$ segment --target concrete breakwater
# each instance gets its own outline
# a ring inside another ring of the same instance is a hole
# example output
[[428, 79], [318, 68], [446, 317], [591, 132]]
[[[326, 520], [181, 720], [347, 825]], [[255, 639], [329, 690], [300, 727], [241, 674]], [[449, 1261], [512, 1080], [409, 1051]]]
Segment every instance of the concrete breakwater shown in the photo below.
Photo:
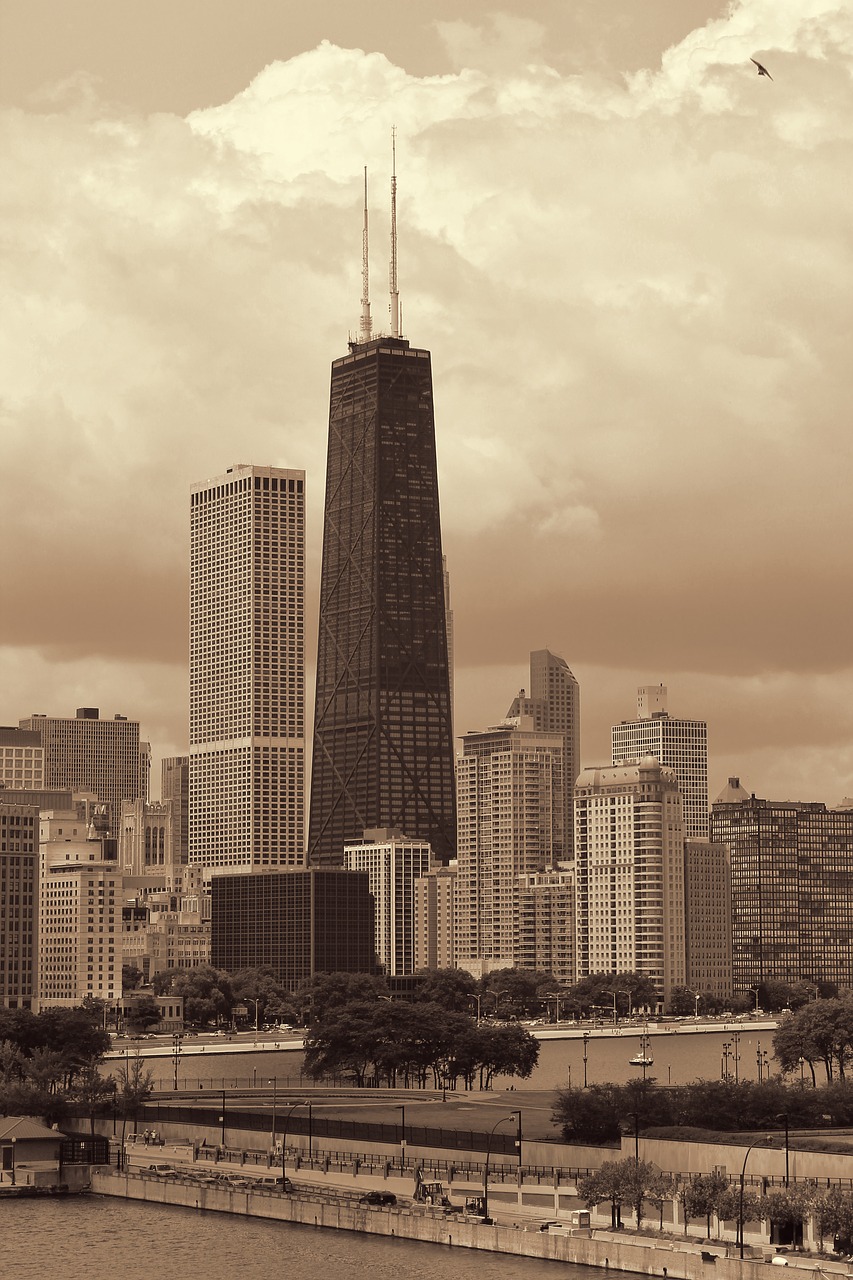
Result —
[[[724, 1247], [711, 1245], [706, 1249], [686, 1242], [652, 1240], [624, 1233], [554, 1234], [514, 1226], [494, 1225], [453, 1217], [425, 1207], [381, 1208], [314, 1194], [286, 1195], [279, 1191], [211, 1186], [150, 1176], [136, 1171], [99, 1168], [92, 1171], [91, 1190], [98, 1194], [210, 1212], [227, 1213], [286, 1223], [394, 1237], [426, 1243], [592, 1266], [611, 1270], [664, 1277], [668, 1280], [706, 1280], [711, 1265], [718, 1280], [767, 1280], [767, 1261], [728, 1257]], [[803, 1261], [803, 1265], [790, 1265], [791, 1272], [817, 1273], [824, 1280], [850, 1276], [846, 1265]]]

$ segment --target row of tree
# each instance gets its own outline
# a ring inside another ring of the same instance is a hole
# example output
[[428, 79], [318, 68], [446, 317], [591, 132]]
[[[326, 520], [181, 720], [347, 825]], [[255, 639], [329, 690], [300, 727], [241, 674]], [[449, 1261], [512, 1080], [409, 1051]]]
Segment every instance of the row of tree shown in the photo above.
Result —
[[813, 1215], [822, 1250], [825, 1237], [838, 1237], [846, 1241], [853, 1238], [853, 1193], [838, 1186], [820, 1188], [814, 1183], [797, 1182], [789, 1186], [770, 1189], [761, 1196], [748, 1189], [744, 1190], [742, 1204], [740, 1186], [718, 1171], [683, 1179], [664, 1173], [652, 1162], [628, 1159], [604, 1163], [598, 1170], [578, 1180], [578, 1194], [588, 1207], [610, 1202], [612, 1226], [621, 1226], [621, 1209], [628, 1206], [635, 1215], [637, 1228], [641, 1228], [646, 1205], [654, 1206], [659, 1216], [659, 1229], [663, 1229], [664, 1204], [675, 1197], [682, 1208], [685, 1235], [691, 1221], [704, 1219], [708, 1239], [712, 1231], [712, 1220], [735, 1222], [770, 1221], [795, 1235]]
[[463, 1087], [488, 1089], [496, 1075], [529, 1078], [539, 1056], [539, 1043], [518, 1023], [495, 1026], [480, 1025], [469, 1014], [449, 1012], [439, 1004], [423, 1001], [411, 1004], [372, 999], [346, 1002], [331, 1007], [313, 1023], [305, 1039], [304, 1071], [314, 1079], [345, 1076], [361, 1088], [366, 1085], [449, 1088]]
[[618, 1141], [626, 1130], [692, 1128], [732, 1133], [769, 1129], [780, 1130], [787, 1115], [789, 1129], [823, 1128], [830, 1124], [841, 1127], [853, 1124], [853, 1083], [841, 1080], [817, 1089], [789, 1085], [776, 1077], [762, 1081], [697, 1081], [687, 1085], [662, 1088], [653, 1080], [636, 1080], [624, 1085], [595, 1083], [588, 1088], [558, 1089], [552, 1115], [566, 1142], [585, 1144], [605, 1144]]

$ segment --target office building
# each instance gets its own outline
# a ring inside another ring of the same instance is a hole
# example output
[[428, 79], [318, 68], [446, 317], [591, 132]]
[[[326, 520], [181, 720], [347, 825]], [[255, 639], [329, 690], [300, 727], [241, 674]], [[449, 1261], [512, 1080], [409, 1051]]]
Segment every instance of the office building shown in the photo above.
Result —
[[211, 879], [211, 961], [214, 967], [233, 973], [242, 968], [271, 966], [279, 983], [292, 990], [317, 973], [374, 973], [376, 968], [374, 934], [374, 905], [366, 873], [337, 869], [312, 868], [246, 873], [217, 873]]
[[113, 1004], [122, 994], [121, 912], [122, 882], [117, 840], [107, 835], [109, 817], [105, 807], [84, 802], [67, 811], [42, 811], [39, 821], [39, 853], [40, 865], [38, 931], [37, 1008], [77, 1005], [89, 996]]
[[457, 865], [455, 861], [451, 864], [434, 866], [430, 871], [416, 880], [414, 886], [414, 970], [456, 968], [456, 891]]
[[684, 842], [679, 785], [674, 770], [660, 764], [656, 757], [648, 756], [609, 767], [583, 769], [575, 791], [576, 918], [576, 958], [578, 980], [597, 973], [639, 972], [654, 983], [659, 1001], [668, 1002], [673, 987], [686, 985], [685, 950]]
[[182, 755], [164, 758], [161, 763], [161, 801], [171, 801], [173, 830], [172, 835], [175, 851], [176, 860], [183, 864], [189, 862], [189, 756]]
[[711, 995], [725, 1000], [733, 990], [732, 959], [732, 916], [731, 871], [729, 852], [726, 845], [705, 840], [687, 839], [685, 843], [685, 914], [686, 986], [696, 995]]
[[522, 716], [517, 720], [463, 736], [463, 755], [457, 759], [458, 812], [457, 898], [456, 907], [458, 964], [475, 974], [514, 963], [518, 944], [517, 923], [518, 876], [555, 869], [563, 856], [563, 736], [535, 731], [531, 716]]
[[359, 839], [366, 829], [395, 828], [430, 844], [435, 860], [446, 864], [455, 852], [454, 758], [444, 574], [441, 539], [432, 378], [430, 353], [400, 336], [398, 295], [396, 289], [396, 179], [392, 181], [391, 334], [375, 338], [371, 324], [367, 262], [367, 193], [365, 189], [362, 313], [358, 339], [349, 343], [349, 353], [332, 362], [308, 850], [310, 865], [341, 866], [345, 843]]
[[0, 726], [0, 791], [11, 790], [39, 790], [44, 788], [44, 753], [40, 733], [10, 726]]
[[209, 868], [295, 866], [304, 859], [304, 475], [302, 471], [238, 464], [220, 476], [193, 486], [191, 499], [189, 862]]
[[731, 862], [732, 906], [732, 962], [734, 991], [744, 993], [766, 981], [834, 983], [841, 989], [853, 990], [853, 809], [830, 809], [818, 802], [776, 802], [749, 795], [733, 777], [711, 809], [711, 839], [727, 846]]
[[686, 838], [703, 839], [708, 838], [708, 767], [707, 724], [702, 721], [672, 718], [667, 711], [667, 689], [663, 685], [639, 687], [638, 691], [636, 720], [623, 722], [612, 728], [612, 764], [617, 764], [624, 760], [650, 755], [658, 759], [660, 763], [675, 770], [682, 797], [684, 834]]
[[410, 840], [400, 830], [367, 830], [360, 841], [346, 844], [344, 850], [344, 865], [349, 871], [367, 871], [370, 891], [375, 902], [375, 944], [377, 958], [386, 975], [396, 977], [414, 973], [415, 919], [414, 905], [416, 880], [430, 871], [431, 851], [428, 842]]
[[0, 1007], [15, 1009], [32, 1009], [35, 989], [38, 895], [38, 854], [39, 812], [37, 806], [6, 803], [0, 790]]
[[111, 719], [101, 719], [98, 708], [78, 708], [75, 718], [34, 715], [20, 721], [20, 728], [38, 735], [44, 752], [44, 789], [67, 790], [94, 794], [106, 809], [110, 834], [117, 835], [122, 800], [146, 799], [150, 749], [147, 744], [140, 743], [139, 722], [117, 714]]
[[518, 968], [552, 973], [559, 984], [572, 985], [576, 980], [575, 947], [575, 878], [573, 869], [564, 869], [524, 874], [519, 877], [518, 890], [516, 964]]
[[573, 808], [574, 788], [580, 767], [580, 693], [578, 683], [564, 659], [545, 649], [530, 652], [530, 691], [528, 696], [523, 688], [512, 702], [507, 719], [529, 715], [536, 731], [560, 735], [563, 748], [563, 835], [565, 857], [571, 856], [573, 841]]

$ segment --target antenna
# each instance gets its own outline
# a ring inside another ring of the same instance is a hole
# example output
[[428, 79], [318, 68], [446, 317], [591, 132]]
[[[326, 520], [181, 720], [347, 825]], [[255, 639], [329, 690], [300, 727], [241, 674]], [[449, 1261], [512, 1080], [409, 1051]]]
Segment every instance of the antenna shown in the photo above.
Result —
[[368, 171], [365, 165], [364, 172], [364, 199], [363, 222], [363, 255], [362, 274], [363, 280], [360, 325], [360, 341], [364, 343], [370, 341], [372, 334], [372, 325], [370, 312], [369, 289], [369, 256], [368, 199]]
[[400, 318], [399, 295], [397, 279], [397, 232], [396, 199], [397, 186], [396, 177], [396, 126], [392, 126], [392, 166], [391, 189], [391, 246], [390, 269], [390, 295], [391, 333], [393, 337], [400, 337]]

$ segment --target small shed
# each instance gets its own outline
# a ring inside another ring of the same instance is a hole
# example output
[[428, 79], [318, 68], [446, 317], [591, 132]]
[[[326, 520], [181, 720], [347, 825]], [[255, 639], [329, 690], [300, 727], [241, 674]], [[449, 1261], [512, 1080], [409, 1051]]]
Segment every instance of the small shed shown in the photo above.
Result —
[[58, 1130], [45, 1125], [42, 1121], [28, 1116], [8, 1116], [0, 1118], [0, 1183], [7, 1185], [34, 1185], [53, 1180], [59, 1168], [60, 1160], [60, 1148], [65, 1136]]

